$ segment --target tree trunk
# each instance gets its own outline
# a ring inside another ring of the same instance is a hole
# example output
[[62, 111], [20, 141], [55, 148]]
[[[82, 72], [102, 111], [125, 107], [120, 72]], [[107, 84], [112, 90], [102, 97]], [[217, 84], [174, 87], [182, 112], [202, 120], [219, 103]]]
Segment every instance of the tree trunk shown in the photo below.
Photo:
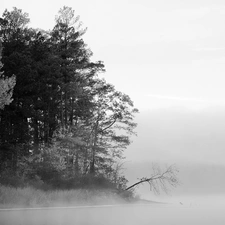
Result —
[[95, 126], [94, 133], [94, 141], [92, 147], [92, 160], [90, 166], [90, 174], [95, 175], [95, 165], [96, 149], [97, 144], [98, 132], [97, 134], [98, 128], [98, 121], [97, 121]]
[[38, 154], [39, 152], [39, 132], [38, 121], [35, 117], [33, 120], [34, 134], [34, 154]]

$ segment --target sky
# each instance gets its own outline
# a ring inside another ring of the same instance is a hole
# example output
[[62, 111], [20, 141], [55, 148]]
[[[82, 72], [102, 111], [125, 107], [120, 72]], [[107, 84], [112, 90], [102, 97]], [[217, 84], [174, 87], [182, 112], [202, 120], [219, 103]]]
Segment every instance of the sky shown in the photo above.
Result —
[[83, 26], [89, 28], [83, 38], [93, 52], [93, 61], [102, 60], [106, 68], [106, 73], [100, 75], [110, 83], [114, 84], [117, 89], [129, 95], [140, 112], [137, 118], [138, 125], [137, 132], [139, 136], [133, 139], [133, 143], [125, 154], [129, 162], [137, 162], [154, 160], [177, 163], [186, 162], [198, 164], [215, 164], [220, 167], [225, 165], [224, 137], [225, 131], [225, 18], [225, 0], [116, 0], [112, 1], [102, 0], [85, 0], [79, 1], [69, 0], [59, 1], [1, 0], [0, 15], [6, 7], [9, 11], [14, 6], [28, 12], [31, 20], [30, 26], [36, 28], [49, 29], [53, 28], [55, 15], [64, 5], [72, 7], [83, 22]]

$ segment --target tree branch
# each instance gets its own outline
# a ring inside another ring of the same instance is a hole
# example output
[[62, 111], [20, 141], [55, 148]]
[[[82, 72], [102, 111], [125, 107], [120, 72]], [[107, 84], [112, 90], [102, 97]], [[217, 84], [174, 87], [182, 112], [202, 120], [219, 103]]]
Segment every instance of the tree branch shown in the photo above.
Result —
[[153, 167], [154, 173], [150, 178], [148, 178], [144, 177], [140, 179], [141, 180], [137, 182], [126, 188], [125, 191], [127, 191], [139, 185], [147, 182], [150, 186], [151, 190], [153, 189], [154, 192], [159, 193], [160, 191], [160, 187], [163, 191], [167, 192], [168, 189], [167, 188], [168, 185], [175, 187], [180, 184], [179, 183], [177, 176], [178, 171], [179, 172], [175, 167], [174, 165], [170, 165], [163, 173], [160, 172], [160, 168], [158, 166], [157, 168]]
[[115, 124], [115, 123], [117, 119], [116, 117], [113, 122], [109, 125], [103, 129], [101, 129], [101, 132], [103, 132], [109, 128], [114, 124]]

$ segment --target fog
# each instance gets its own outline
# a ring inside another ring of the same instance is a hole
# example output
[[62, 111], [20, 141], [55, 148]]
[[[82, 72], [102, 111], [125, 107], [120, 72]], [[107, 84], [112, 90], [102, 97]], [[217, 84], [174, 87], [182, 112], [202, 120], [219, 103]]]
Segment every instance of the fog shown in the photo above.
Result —
[[163, 193], [156, 195], [151, 192], [148, 185], [141, 185], [136, 189], [136, 193], [142, 198], [158, 202], [159, 203], [141, 204], [129, 204], [121, 205], [121, 201], [113, 205], [72, 207], [66, 208], [32, 209], [8, 211], [0, 210], [0, 225], [9, 225], [13, 224], [24, 225], [73, 225], [77, 224], [86, 225], [120, 225], [125, 224], [134, 225], [138, 224], [142, 225], [147, 224], [196, 225], [202, 224], [207, 225], [215, 224], [220, 225], [225, 224], [225, 217], [224, 213], [225, 203], [225, 182], [224, 178], [225, 170], [225, 165], [224, 161], [225, 153], [224, 149], [225, 143], [224, 135], [225, 133], [225, 109], [211, 109], [196, 111], [180, 108], [163, 108], [165, 109], [151, 110], [142, 112], [137, 116], [138, 127], [137, 129], [138, 135], [125, 153], [126, 157], [124, 165], [124, 173], [130, 184], [134, 183], [138, 178], [151, 175], [152, 169], [152, 163], [157, 163], [163, 168], [167, 165], [176, 164], [179, 171], [179, 175], [180, 185], [176, 188], [171, 188], [167, 194]]
[[0, 211], [1, 225], [9, 225], [13, 224], [24, 225], [63, 225], [73, 225], [77, 224], [86, 225], [123, 225], [125, 224], [134, 225], [138, 224], [142, 225], [153, 224], [158, 225], [156, 224], [187, 225], [198, 225], [202, 224], [207, 225], [215, 224], [220, 225], [224, 224], [225, 220], [224, 211], [223, 207], [184, 206], [172, 204], [149, 204], [145, 205], [136, 205], [114, 206], [87, 208], [80, 208], [41, 210], [10, 211]]
[[[161, 202], [142, 205], [122, 205], [118, 202], [115, 206], [79, 207], [46, 209], [8, 210], [0, 210], [0, 225], [64, 225], [68, 224], [95, 225], [132, 225], [141, 224], [194, 225], [220, 225], [225, 224], [224, 208], [225, 204], [225, 108], [217, 105], [224, 105], [225, 90], [224, 85], [225, 60], [224, 55], [225, 44], [224, 40], [225, 34], [224, 26], [225, 14], [225, 6], [223, 0], [172, 0], [148, 1], [144, 0], [116, 1], [80, 1], [64, 0], [64, 4], [72, 7], [88, 29], [85, 40], [94, 53], [94, 61], [104, 60], [107, 73], [102, 75], [119, 90], [129, 95], [140, 112], [136, 119], [138, 136], [132, 138], [133, 142], [125, 152], [124, 173], [130, 184], [136, 182], [138, 178], [151, 176], [153, 162], [163, 167], [167, 165], [176, 164], [179, 171], [180, 185], [176, 188], [171, 188], [168, 194], [161, 192], [159, 196], [151, 192], [148, 185], [141, 185], [135, 191], [141, 198]], [[33, 27], [38, 27], [48, 30], [54, 26], [54, 18], [57, 11], [62, 5], [62, 1], [34, 1], [30, 4], [24, 0], [2, 0], [0, 11], [15, 6], [22, 9], [29, 14]]]
[[166, 165], [176, 164], [179, 171], [178, 176], [181, 184], [176, 188], [170, 190], [169, 194], [162, 193], [156, 197], [149, 189], [147, 185], [141, 186], [135, 191], [143, 198], [174, 203], [187, 203], [187, 205], [204, 205], [207, 203], [210, 205], [223, 204], [225, 192], [225, 180], [223, 179], [225, 172], [225, 148], [225, 140], [224, 136], [225, 132], [225, 111], [224, 107], [208, 107], [194, 110], [190, 108], [180, 107], [167, 107], [142, 111], [137, 117], [137, 121], [138, 125], [137, 130], [138, 136], [132, 140], [133, 142], [126, 152], [127, 158], [124, 165], [125, 169], [124, 172], [131, 184], [143, 176], [150, 176], [152, 171], [152, 163], [158, 163], [162, 168]]
[[128, 160], [137, 161], [150, 160], [173, 161], [173, 162], [182, 160], [188, 162], [188, 161], [193, 162], [220, 164], [224, 165], [224, 161], [225, 153], [224, 149], [225, 143], [224, 135], [225, 131], [225, 108], [219, 108], [216, 110], [212, 108], [198, 111], [193, 111], [183, 108], [166, 108], [164, 109], [152, 110], [141, 112], [137, 117], [137, 124], [138, 122], [137, 132], [138, 136], [134, 138], [133, 143], [125, 153]]

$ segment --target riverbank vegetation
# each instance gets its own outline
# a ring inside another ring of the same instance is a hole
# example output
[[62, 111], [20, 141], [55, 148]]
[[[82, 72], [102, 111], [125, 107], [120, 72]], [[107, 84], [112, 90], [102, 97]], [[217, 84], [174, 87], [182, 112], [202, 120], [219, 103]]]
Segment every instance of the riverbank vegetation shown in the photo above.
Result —
[[18, 188], [0, 185], [0, 208], [20, 208], [55, 207], [66, 207], [71, 206], [94, 205], [117, 204], [122, 204], [132, 202], [136, 202], [140, 199], [134, 195], [129, 199], [112, 190], [101, 189], [95, 190], [97, 189], [83, 189], [61, 190], [51, 190], [45, 191], [31, 187]]

